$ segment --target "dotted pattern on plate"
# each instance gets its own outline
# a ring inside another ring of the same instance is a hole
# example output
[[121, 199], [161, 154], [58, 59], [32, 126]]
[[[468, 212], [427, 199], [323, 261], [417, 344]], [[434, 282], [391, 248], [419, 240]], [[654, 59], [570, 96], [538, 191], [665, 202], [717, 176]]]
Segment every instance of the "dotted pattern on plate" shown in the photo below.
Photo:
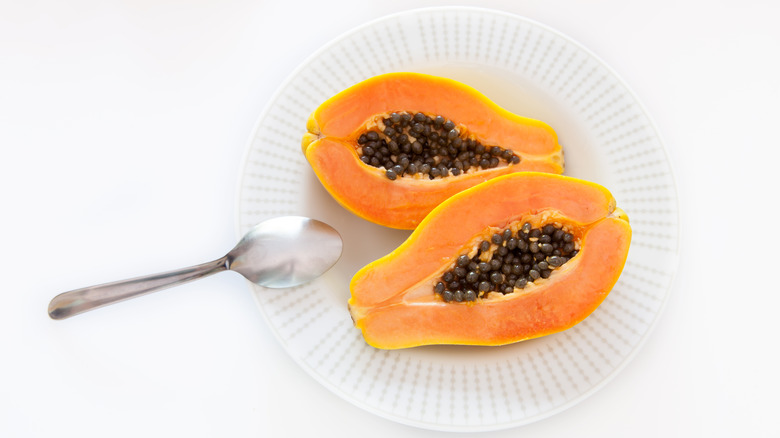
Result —
[[[334, 222], [354, 220], [319, 188], [299, 148], [308, 115], [323, 101], [339, 91], [369, 77], [391, 71], [434, 71], [446, 76], [448, 64], [463, 71], [488, 69], [514, 77], [571, 115], [587, 138], [585, 149], [599, 173], [578, 175], [567, 162], [567, 174], [596, 180], [611, 189], [621, 207], [629, 214], [634, 232], [628, 262], [618, 284], [598, 310], [580, 324], [563, 333], [499, 348], [443, 346], [394, 351], [377, 350], [365, 344], [359, 331], [354, 328], [346, 308], [349, 278], [356, 268], [336, 269], [316, 282], [282, 293], [254, 288], [258, 304], [270, 327], [295, 360], [313, 377], [340, 396], [372, 412], [396, 421], [425, 428], [447, 430], [491, 430], [521, 425], [552, 415], [587, 397], [614, 376], [639, 349], [665, 304], [677, 265], [679, 233], [676, 190], [670, 164], [657, 133], [641, 105], [618, 77], [589, 51], [562, 34], [522, 17], [475, 8], [434, 8], [407, 12], [381, 19], [338, 38], [311, 57], [287, 81], [260, 117], [247, 152], [239, 193], [239, 232], [264, 218], [282, 215], [306, 215]], [[575, 143], [559, 130], [565, 151]], [[345, 254], [351, 247], [346, 234], [355, 230], [340, 228], [345, 237]], [[383, 255], [401, 241], [376, 251]], [[358, 267], [376, 258], [361, 258]]]

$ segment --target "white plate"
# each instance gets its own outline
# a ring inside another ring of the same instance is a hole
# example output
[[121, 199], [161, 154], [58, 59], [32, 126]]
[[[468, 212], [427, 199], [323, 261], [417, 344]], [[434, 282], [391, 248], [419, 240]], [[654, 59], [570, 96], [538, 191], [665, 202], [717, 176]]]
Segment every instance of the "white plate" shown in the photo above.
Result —
[[[323, 220], [340, 230], [345, 242], [343, 257], [331, 271], [313, 283], [286, 292], [253, 289], [263, 316], [289, 354], [313, 377], [341, 397], [373, 413], [409, 425], [438, 430], [495, 430], [529, 423], [561, 411], [586, 398], [612, 378], [640, 348], [665, 305], [678, 261], [679, 226], [676, 188], [668, 159], [657, 131], [636, 97], [613, 71], [584, 47], [557, 31], [521, 17], [485, 9], [448, 7], [411, 11], [379, 19], [339, 37], [314, 54], [289, 77], [261, 115], [248, 147], [239, 193], [239, 235], [264, 218], [281, 215], [303, 215]], [[302, 155], [300, 143], [308, 115], [326, 98], [368, 77], [391, 71], [414, 71], [442, 75], [470, 84], [510, 111], [548, 122], [557, 132], [565, 152], [567, 175], [595, 181], [609, 188], [632, 221], [633, 239], [625, 271], [606, 301], [584, 321], [566, 332], [504, 347], [435, 346], [395, 351], [378, 350], [366, 345], [348, 315], [349, 280], [359, 268], [396, 248], [410, 233], [372, 225], [341, 208], [321, 186]]]

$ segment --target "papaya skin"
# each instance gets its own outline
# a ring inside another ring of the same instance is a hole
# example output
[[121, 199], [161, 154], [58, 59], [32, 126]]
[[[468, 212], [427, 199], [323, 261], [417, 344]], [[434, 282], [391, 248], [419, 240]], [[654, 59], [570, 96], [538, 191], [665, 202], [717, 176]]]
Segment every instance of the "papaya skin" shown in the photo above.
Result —
[[[391, 73], [374, 77], [347, 89], [327, 100], [310, 115], [302, 142], [302, 150], [316, 175], [328, 192], [346, 209], [369, 221], [392, 228], [413, 229], [437, 205], [458, 192], [495, 177], [515, 172], [533, 171], [559, 174], [563, 172], [563, 154], [554, 130], [543, 122], [519, 116], [502, 108], [471, 87], [450, 79], [415, 73]], [[357, 150], [357, 138], [380, 117], [392, 111], [420, 112], [444, 116], [452, 121], [486, 146], [496, 145], [509, 150], [521, 158], [520, 164], [471, 171], [460, 175], [434, 179], [402, 177], [390, 182], [382, 169], [365, 164], [360, 160]]]
[[[377, 348], [393, 349], [436, 344], [503, 345], [563, 331], [582, 321], [601, 304], [617, 281], [627, 258], [631, 237], [631, 229], [626, 214], [616, 206], [612, 195], [600, 185], [568, 177], [539, 173], [526, 173], [501, 176], [457, 194], [434, 209], [404, 243], [391, 253], [361, 269], [352, 279], [349, 308], [356, 326], [362, 331], [367, 343]], [[510, 224], [530, 217], [543, 217], [579, 230], [580, 252], [546, 279], [537, 281], [508, 295], [490, 294], [489, 298], [467, 303], [446, 303], [432, 291], [433, 282], [446, 270], [450, 268], [466, 243], [489, 227], [505, 228]]]

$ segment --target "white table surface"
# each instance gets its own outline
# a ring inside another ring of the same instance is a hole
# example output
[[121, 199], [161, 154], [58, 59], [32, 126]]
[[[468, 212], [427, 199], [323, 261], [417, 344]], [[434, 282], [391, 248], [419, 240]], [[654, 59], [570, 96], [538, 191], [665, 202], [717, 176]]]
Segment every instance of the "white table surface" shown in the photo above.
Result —
[[2, 316], [0, 326], [0, 437], [190, 437], [321, 436], [410, 437], [444, 435], [390, 422], [350, 404], [323, 388], [293, 362], [268, 330], [242, 277], [224, 274], [63, 321], [51, 321], [46, 314], [47, 301], [61, 291], [207, 261], [229, 250], [236, 238], [236, 186], [245, 145], [260, 111], [287, 75], [320, 45], [361, 23], [394, 12], [422, 6], [472, 4], [521, 14], [560, 30], [591, 49], [625, 79], [651, 114], [666, 142], [679, 185], [682, 223], [682, 259], [670, 301], [647, 343], [623, 371], [603, 389], [573, 408], [531, 425], [484, 435], [609, 437], [640, 436], [779, 436], [780, 369], [777, 342], [780, 283], [776, 277], [777, 222], [780, 101], [780, 3], [769, 1], [488, 1], [479, 2], [331, 0], [327, 2], [265, 1], [4, 1], [0, 2], [0, 243]]

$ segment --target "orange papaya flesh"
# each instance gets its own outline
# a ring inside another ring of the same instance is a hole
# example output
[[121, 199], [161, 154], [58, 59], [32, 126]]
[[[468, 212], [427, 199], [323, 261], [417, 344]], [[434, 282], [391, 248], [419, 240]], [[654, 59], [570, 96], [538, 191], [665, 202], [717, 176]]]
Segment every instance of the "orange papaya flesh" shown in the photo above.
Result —
[[[369, 79], [345, 90], [325, 102], [310, 115], [302, 143], [303, 152], [322, 184], [339, 203], [352, 212], [370, 221], [394, 228], [413, 229], [431, 209], [455, 193], [494, 177], [520, 171], [539, 171], [559, 174], [563, 172], [562, 149], [552, 128], [542, 122], [516, 115], [500, 107], [471, 87], [449, 79], [416, 73], [391, 73]], [[391, 147], [382, 154], [367, 153], [365, 135], [373, 132], [381, 137], [370, 149], [396, 142], [400, 151]], [[393, 118], [417, 116], [427, 118], [425, 134], [410, 130], [417, 121], [392, 122]], [[424, 152], [416, 153], [408, 150], [416, 140]], [[431, 167], [430, 172], [417, 171], [424, 161]], [[455, 134], [442, 144], [451, 127]], [[408, 138], [407, 151], [399, 137]], [[470, 153], [471, 163], [465, 161], [464, 154]], [[387, 134], [388, 126], [395, 134]], [[438, 132], [431, 137], [430, 130]]]
[[[499, 177], [459, 193], [436, 207], [402, 245], [386, 256], [364, 267], [352, 279], [349, 307], [353, 320], [369, 344], [378, 348], [391, 349], [435, 344], [502, 345], [566, 330], [583, 320], [599, 306], [617, 281], [627, 258], [631, 237], [631, 230], [626, 214], [615, 206], [615, 200], [607, 190], [596, 184], [568, 177], [539, 173], [519, 173]], [[442, 274], [456, 265], [457, 257], [497, 230], [507, 229], [525, 221], [537, 226], [554, 222], [570, 231], [578, 245], [578, 253], [545, 279], [540, 278], [508, 294], [492, 292], [471, 302], [447, 302], [433, 289]]]

